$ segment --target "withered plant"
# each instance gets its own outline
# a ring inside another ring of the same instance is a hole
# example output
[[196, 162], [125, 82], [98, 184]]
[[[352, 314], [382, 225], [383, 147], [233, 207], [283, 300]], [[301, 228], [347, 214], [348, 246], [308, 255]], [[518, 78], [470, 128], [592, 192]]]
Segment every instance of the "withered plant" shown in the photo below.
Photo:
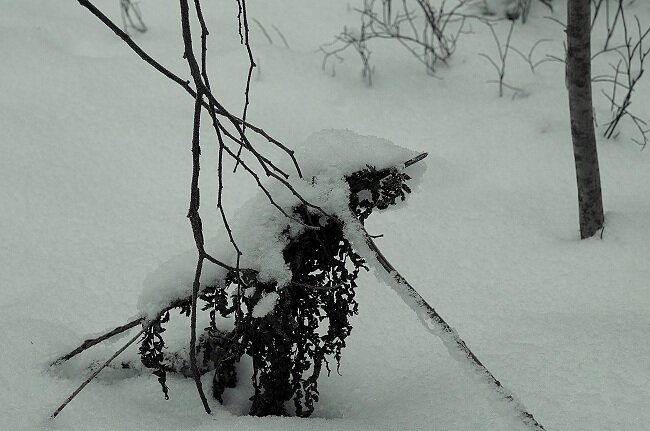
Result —
[[[205, 411], [212, 412], [200, 380], [203, 373], [213, 372], [213, 396], [220, 401], [226, 388], [237, 384], [237, 361], [245, 354], [252, 358], [254, 391], [250, 413], [254, 415], [288, 415], [286, 403], [293, 399], [295, 414], [310, 416], [318, 399], [318, 379], [324, 367], [329, 372], [331, 358], [339, 365], [342, 352], [352, 328], [349, 318], [359, 311], [354, 292], [358, 272], [369, 262], [384, 272], [390, 285], [419, 317], [425, 328], [442, 339], [445, 346], [476, 380], [494, 390], [498, 396], [530, 430], [545, 430], [517, 399], [481, 362], [456, 332], [389, 262], [363, 227], [363, 221], [376, 209], [383, 209], [403, 199], [410, 190], [405, 183], [409, 178], [403, 170], [427, 156], [423, 154], [398, 166], [378, 170], [371, 166], [347, 176], [349, 218], [331, 214], [302, 197], [288, 180], [289, 175], [255, 147], [249, 137], [255, 135], [282, 150], [291, 160], [298, 176], [302, 175], [293, 151], [247, 120], [251, 76], [255, 65], [249, 39], [246, 0], [238, 0], [239, 37], [249, 57], [243, 114], [239, 117], [226, 109], [212, 93], [207, 68], [207, 47], [208, 29], [199, 0], [193, 0], [194, 20], [191, 16], [189, 0], [179, 0], [184, 54], [191, 80], [181, 78], [152, 58], [89, 0], [77, 0], [126, 43], [140, 58], [181, 87], [194, 99], [193, 126], [191, 142], [192, 166], [188, 216], [195, 242], [197, 257], [191, 293], [165, 306], [153, 316], [140, 317], [85, 342], [52, 364], [59, 365], [100, 342], [139, 326], [140, 330], [87, 378], [51, 416], [56, 417], [84, 387], [128, 347], [139, 340], [142, 365], [154, 370], [166, 398], [169, 393], [166, 374], [176, 371], [193, 379]], [[282, 255], [291, 272], [291, 281], [280, 289], [273, 280], [261, 279], [255, 271], [239, 266], [242, 253], [233, 234], [222, 200], [224, 186], [223, 159], [229, 157], [253, 178], [272, 206], [302, 228], [298, 233], [286, 230], [287, 242]], [[199, 181], [202, 144], [199, 129], [204, 111], [211, 123], [219, 155], [217, 168], [218, 200], [217, 209], [235, 255], [234, 264], [222, 262], [206, 252], [200, 209]], [[165, 351], [164, 328], [173, 309], [190, 319], [190, 334], [188, 358]], [[279, 182], [299, 203], [286, 211], [262, 182], [255, 169], [260, 169], [270, 180]], [[200, 283], [204, 265], [217, 265], [225, 271], [226, 277], [209, 284]], [[197, 335], [197, 315], [200, 306], [210, 317], [210, 325]], [[225, 330], [217, 326], [217, 315], [234, 319], [234, 329]], [[355, 223], [355, 242], [347, 236], [344, 223]], [[200, 50], [195, 52], [193, 26], [200, 28]], [[249, 165], [242, 156], [245, 151], [254, 160], [255, 166]], [[265, 311], [267, 301], [276, 305]]]

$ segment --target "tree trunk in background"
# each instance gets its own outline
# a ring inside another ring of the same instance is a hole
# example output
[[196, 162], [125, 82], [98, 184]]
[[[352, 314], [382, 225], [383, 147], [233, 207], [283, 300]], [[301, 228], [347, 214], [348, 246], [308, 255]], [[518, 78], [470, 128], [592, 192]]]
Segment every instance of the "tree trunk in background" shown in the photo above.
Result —
[[591, 49], [590, 45], [591, 13], [591, 0], [567, 0], [568, 17], [567, 22], [567, 44], [568, 48], [566, 62], [566, 81], [568, 89], [572, 138], [576, 171], [579, 206], [579, 218], [581, 239], [589, 238], [603, 227], [604, 218], [597, 151], [593, 118], [591, 87]]

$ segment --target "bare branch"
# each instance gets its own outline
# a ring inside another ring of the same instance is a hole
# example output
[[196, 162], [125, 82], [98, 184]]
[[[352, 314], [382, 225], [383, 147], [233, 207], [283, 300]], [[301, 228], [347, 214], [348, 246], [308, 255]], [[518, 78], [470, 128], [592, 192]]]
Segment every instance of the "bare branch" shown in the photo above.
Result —
[[81, 345], [67, 354], [62, 356], [53, 362], [50, 366], [57, 366], [99, 343], [127, 331], [143, 322], [143, 318], [137, 318], [121, 326], [119, 326], [102, 335], [95, 338], [86, 339]]
[[56, 409], [50, 417], [52, 419], [56, 418], [61, 412], [83, 389], [105, 368], [110, 365], [111, 362], [139, 338], [145, 331], [147, 327], [143, 327], [140, 331], [121, 348], [114, 353], [110, 358], [89, 377]]
[[376, 245], [371, 237], [364, 231], [365, 240], [370, 250], [387, 275], [395, 281], [394, 287], [400, 290], [398, 293], [416, 314], [425, 316], [432, 323], [436, 330], [434, 331], [421, 319], [425, 328], [441, 338], [453, 357], [460, 361], [466, 361], [482, 376], [488, 381], [491, 386], [510, 407], [514, 409], [518, 416], [529, 429], [537, 431], [546, 430], [514, 396], [511, 392], [504, 387], [485, 366], [459, 335], [457, 331], [446, 322], [442, 317], [393, 266]]

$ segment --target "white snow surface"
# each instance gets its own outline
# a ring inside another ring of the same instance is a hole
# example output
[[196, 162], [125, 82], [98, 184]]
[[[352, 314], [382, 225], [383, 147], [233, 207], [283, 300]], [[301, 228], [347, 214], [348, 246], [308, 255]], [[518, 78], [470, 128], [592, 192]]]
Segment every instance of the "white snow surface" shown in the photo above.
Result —
[[387, 139], [374, 136], [364, 136], [349, 130], [326, 129], [313, 133], [303, 142], [294, 148], [304, 178], [309, 178], [322, 175], [325, 170], [335, 169], [344, 174], [350, 174], [363, 169], [370, 165], [378, 169], [393, 167], [399, 167], [408, 160], [419, 154], [415, 151], [399, 146]]
[[266, 316], [273, 311], [276, 305], [279, 298], [278, 293], [274, 292], [270, 292], [264, 295], [255, 306], [251, 315], [255, 318], [260, 318]]
[[[47, 418], [90, 373], [89, 365], [106, 360], [127, 338], [101, 344], [54, 371], [48, 364], [92, 335], [156, 308], [155, 300], [170, 299], [153, 288], [186, 291], [196, 257], [187, 213], [191, 168], [192, 101], [185, 92], [146, 65], [77, 2], [0, 0], [0, 245], [0, 289], [0, 430], [89, 430], [152, 431], [233, 429], [250, 430], [522, 430], [521, 426], [485, 386], [476, 383], [377, 272], [360, 274], [357, 296], [361, 308], [344, 351], [340, 374], [320, 380], [320, 401], [312, 419], [248, 417], [250, 364], [241, 363], [241, 387], [227, 392], [223, 407], [211, 400], [213, 415], [204, 414], [192, 380], [170, 376], [170, 401], [163, 399], [156, 378], [147, 372], [103, 371], [53, 422]], [[341, 30], [358, 24], [353, 3], [309, 0], [248, 0], [248, 14], [264, 25], [275, 43], [271, 46], [257, 25], [250, 25], [257, 68], [253, 76], [249, 119], [293, 149], [322, 129], [354, 131], [355, 135], [382, 137], [416, 153], [429, 152], [419, 186], [400, 208], [371, 215], [366, 227], [391, 262], [458, 332], [488, 368], [550, 430], [597, 431], [644, 430], [650, 422], [650, 345], [646, 342], [650, 319], [649, 216], [650, 154], [634, 144], [635, 126], [625, 119], [615, 140], [601, 137], [612, 114], [601, 83], [593, 87], [606, 219], [604, 237], [579, 241], [575, 181], [563, 66], [550, 61], [537, 66], [534, 73], [517, 55], [509, 55], [506, 81], [522, 90], [499, 99], [491, 65], [477, 54], [497, 55], [490, 32], [477, 24], [461, 38], [449, 64], [432, 77], [400, 46], [383, 41], [370, 44], [375, 72], [372, 88], [362, 81], [358, 59], [350, 52], [321, 70], [322, 56], [315, 51]], [[236, 2], [220, 0], [203, 5], [210, 29], [212, 86], [223, 105], [241, 113], [248, 56], [238, 42]], [[180, 76], [190, 77], [182, 58], [177, 1], [139, 1], [149, 32], [133, 36], [146, 50]], [[257, 184], [228, 162], [224, 206], [243, 248], [249, 246], [257, 232], [271, 232], [256, 224], [281, 213], [255, 197]], [[516, 24], [511, 43], [525, 53], [542, 38], [532, 57], [563, 56], [563, 32], [545, 7], [534, 0], [527, 25]], [[202, 168], [202, 211], [208, 252], [227, 258], [232, 255], [216, 209], [216, 148], [204, 145]], [[317, 159], [314, 147], [296, 153], [304, 172], [325, 175], [318, 192], [332, 211], [345, 193], [333, 171], [344, 166], [348, 149], [330, 152], [324, 144]], [[645, 72], [634, 92], [632, 109], [642, 117], [650, 111], [650, 89]], [[188, 319], [173, 316], [166, 334], [182, 348], [188, 338]], [[298, 183], [288, 158], [261, 139], [254, 143], [290, 172], [292, 184]], [[636, 1], [626, 13], [650, 25], [650, 5]], [[609, 73], [616, 57], [598, 56], [593, 74]], [[97, 5], [119, 23], [117, 0], [97, 0]], [[275, 183], [278, 202], [289, 205], [295, 199]], [[557, 0], [553, 17], [565, 23], [564, 1]], [[116, 361], [137, 360], [137, 349], [132, 345]], [[595, 46], [603, 46], [602, 20], [593, 34]], [[243, 257], [251, 262], [272, 257], [261, 251]], [[282, 45], [271, 25], [281, 30], [291, 48]], [[206, 264], [206, 278], [219, 278], [215, 267]], [[507, 34], [509, 22], [495, 27], [501, 38]], [[269, 247], [281, 247], [274, 236], [268, 236]], [[204, 142], [209, 141], [209, 125], [205, 121]]]

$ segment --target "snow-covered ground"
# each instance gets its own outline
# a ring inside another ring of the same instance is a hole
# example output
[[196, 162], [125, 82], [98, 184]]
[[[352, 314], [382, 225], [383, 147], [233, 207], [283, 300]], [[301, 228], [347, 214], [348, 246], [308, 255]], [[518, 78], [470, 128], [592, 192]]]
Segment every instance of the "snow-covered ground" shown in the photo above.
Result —
[[[487, 29], [477, 24], [461, 40], [449, 64], [432, 77], [397, 44], [384, 42], [371, 45], [376, 70], [371, 88], [361, 78], [359, 60], [350, 52], [332, 69], [322, 70], [319, 47], [359, 19], [346, 2], [305, 0], [249, 1], [247, 12], [269, 30], [275, 25], [287, 39], [289, 50], [275, 37], [271, 46], [255, 24], [251, 24], [254, 55], [259, 66], [252, 83], [249, 118], [291, 148], [320, 129], [337, 128], [385, 138], [411, 150], [428, 152], [427, 171], [405, 207], [371, 216], [367, 225], [390, 260], [460, 334], [494, 374], [511, 389], [548, 430], [644, 430], [650, 422], [650, 346], [646, 340], [650, 324], [650, 228], [650, 154], [630, 141], [636, 130], [626, 122], [615, 141], [601, 138], [610, 108], [599, 87], [594, 91], [606, 220], [603, 238], [579, 241], [575, 184], [563, 65], [548, 61], [533, 72], [516, 55], [509, 56], [506, 82], [524, 91], [498, 99], [493, 68], [479, 53], [496, 57], [496, 46]], [[312, 419], [246, 417], [249, 386], [228, 392], [223, 408], [214, 402], [214, 415], [204, 414], [191, 379], [169, 378], [171, 400], [163, 400], [155, 376], [108, 370], [81, 393], [54, 422], [47, 417], [87, 377], [90, 362], [107, 358], [120, 344], [100, 346], [57, 371], [48, 371], [47, 364], [91, 334], [122, 323], [138, 312], [137, 302], [146, 280], [166, 261], [194, 247], [186, 215], [189, 195], [192, 102], [185, 92], [146, 65], [76, 1], [0, 0], [0, 263], [0, 430], [179, 430], [237, 429], [394, 430], [512, 430], [523, 429], [487, 388], [476, 384], [389, 288], [370, 273], [361, 275], [358, 292], [360, 310], [343, 356], [341, 374], [320, 381], [321, 398]], [[211, 32], [210, 66], [216, 96], [235, 111], [242, 109], [247, 58], [237, 36], [236, 1], [215, 1], [204, 4]], [[140, 6], [150, 31], [133, 37], [152, 55], [182, 76], [189, 76], [182, 58], [177, 2], [142, 0]], [[562, 55], [562, 30], [542, 5], [534, 3], [529, 23], [515, 27], [512, 44], [525, 53], [541, 38], [553, 39], [537, 47], [534, 56]], [[202, 192], [206, 238], [222, 235], [209, 177], [217, 151], [205, 146]], [[230, 177], [224, 203], [230, 216], [257, 188], [242, 172]], [[633, 111], [650, 120], [650, 83], [642, 81], [633, 98]], [[638, 1], [629, 8], [646, 28], [650, 23], [650, 4]], [[98, 6], [119, 22], [118, 0], [97, 0]], [[554, 17], [564, 22], [565, 0], [555, 0]], [[606, 71], [608, 59], [599, 58], [595, 71]], [[508, 23], [496, 27], [504, 38]], [[135, 359], [135, 348], [123, 354]]]

